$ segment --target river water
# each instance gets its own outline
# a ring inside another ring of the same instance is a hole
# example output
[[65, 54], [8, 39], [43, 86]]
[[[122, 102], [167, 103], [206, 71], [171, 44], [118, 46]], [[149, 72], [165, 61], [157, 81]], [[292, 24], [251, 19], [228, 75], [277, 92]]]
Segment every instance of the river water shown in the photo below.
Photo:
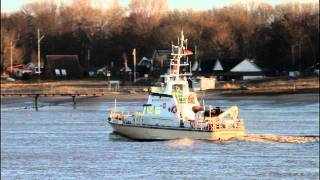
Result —
[[[113, 102], [97, 98], [84, 100], [73, 106], [70, 101], [42, 102], [39, 111], [32, 109], [33, 103], [31, 99], [22, 100], [17, 103], [7, 101], [2, 103], [1, 112], [1, 179], [319, 179], [319, 141], [312, 141], [306, 136], [319, 136], [319, 106], [318, 97], [306, 101], [296, 100], [295, 95], [289, 95], [284, 102], [276, 97], [231, 99], [227, 100], [212, 100], [205, 103], [225, 107], [235, 104], [239, 106], [241, 116], [244, 120], [247, 131], [249, 137], [220, 142], [215, 142], [184, 139], [169, 141], [138, 142], [127, 139], [112, 133], [112, 129], [106, 123], [108, 111], [113, 108]], [[140, 109], [139, 105], [145, 101], [132, 101], [128, 102], [120, 101], [117, 108], [124, 110], [128, 109], [132, 111]], [[282, 137], [281, 142], [278, 137]]]

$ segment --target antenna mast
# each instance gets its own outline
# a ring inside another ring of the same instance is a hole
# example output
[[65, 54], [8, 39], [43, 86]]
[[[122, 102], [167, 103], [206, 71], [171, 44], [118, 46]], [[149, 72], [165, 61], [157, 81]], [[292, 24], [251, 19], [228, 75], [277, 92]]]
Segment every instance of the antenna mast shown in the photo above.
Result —
[[[174, 78], [175, 80], [179, 80], [181, 76], [182, 77], [190, 76], [192, 75], [191, 72], [187, 72], [187, 68], [190, 68], [191, 63], [189, 62], [188, 55], [191, 55], [192, 53], [191, 51], [187, 50], [187, 39], [185, 39], [183, 29], [181, 29], [181, 33], [179, 38], [178, 36], [178, 45], [173, 45], [173, 42], [172, 45], [172, 53], [171, 51], [172, 58], [170, 61], [170, 65], [169, 76]], [[181, 73], [181, 67], [185, 67], [184, 70], [186, 72]]]

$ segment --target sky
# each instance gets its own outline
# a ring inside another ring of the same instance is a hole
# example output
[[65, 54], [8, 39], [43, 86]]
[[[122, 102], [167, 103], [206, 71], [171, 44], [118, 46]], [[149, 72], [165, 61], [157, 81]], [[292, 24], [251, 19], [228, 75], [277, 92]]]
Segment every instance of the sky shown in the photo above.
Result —
[[[170, 9], [178, 9], [182, 10], [186, 9], [203, 10], [210, 9], [214, 7], [219, 8], [233, 3], [237, 3], [242, 2], [249, 1], [251, 0], [168, 0], [168, 5]], [[1, 0], [1, 11], [4, 12], [11, 12], [18, 11], [22, 5], [37, 0]], [[293, 0], [254, 0], [257, 2], [265, 2], [273, 5], [283, 3], [292, 2]], [[297, 2], [318, 2], [318, 0], [295, 0]], [[125, 6], [128, 4], [129, 0], [120, 0], [121, 4]], [[101, 0], [106, 4], [108, 0]], [[68, 0], [63, 0], [64, 3]], [[55, 0], [58, 1], [63, 1], [61, 0]]]

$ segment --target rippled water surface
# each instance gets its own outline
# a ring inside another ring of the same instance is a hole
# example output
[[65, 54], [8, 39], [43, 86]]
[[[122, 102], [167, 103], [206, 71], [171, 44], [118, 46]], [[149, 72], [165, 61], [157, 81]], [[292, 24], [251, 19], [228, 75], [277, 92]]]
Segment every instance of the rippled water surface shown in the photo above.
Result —
[[[319, 142], [289, 143], [282, 143], [275, 141], [261, 141], [253, 138], [219, 142], [201, 141], [186, 139], [168, 141], [140, 142], [132, 141], [114, 134], [106, 122], [107, 112], [113, 107], [113, 103], [98, 98], [80, 101], [75, 108], [70, 101], [42, 103], [38, 113], [32, 109], [33, 102], [28, 99], [22, 103], [3, 103], [1, 109], [1, 179], [139, 179], [280, 179], [319, 179]], [[225, 107], [236, 104], [240, 107], [240, 115], [244, 120], [248, 134], [262, 135], [269, 134], [273, 135], [300, 136], [319, 135], [319, 103], [317, 99], [304, 102], [291, 100], [283, 102], [269, 98], [255, 100], [225, 100], [209, 101], [205, 103]], [[136, 101], [134, 102], [118, 102], [118, 109], [140, 110], [139, 105], [145, 102]]]

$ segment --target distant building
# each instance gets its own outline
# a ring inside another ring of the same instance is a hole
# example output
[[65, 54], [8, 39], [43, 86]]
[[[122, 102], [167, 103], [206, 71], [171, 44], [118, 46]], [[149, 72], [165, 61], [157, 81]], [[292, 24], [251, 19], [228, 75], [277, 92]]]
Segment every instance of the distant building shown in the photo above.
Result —
[[129, 67], [122, 67], [120, 70], [120, 72], [131, 73], [132, 73], [132, 69]]
[[156, 49], [153, 54], [152, 58], [151, 59], [152, 66], [152, 70], [162, 70], [164, 68], [169, 68], [171, 55], [171, 50], [163, 49]]
[[300, 71], [296, 70], [289, 70], [288, 72], [288, 76], [291, 77], [296, 77], [300, 76], [301, 72], [300, 74]]
[[312, 69], [314, 74], [319, 76], [320, 72], [320, 64], [318, 61], [318, 63], [311, 67], [311, 69]]
[[110, 77], [111, 76], [111, 72], [109, 67], [108, 66], [104, 66], [104, 67], [97, 69], [96, 73], [97, 73], [98, 76], [105, 76]]
[[238, 79], [242, 80], [255, 79], [263, 78], [264, 76], [262, 69], [255, 64], [253, 59], [247, 59], [247, 58], [243, 60], [239, 59], [226, 59], [220, 60], [222, 59], [217, 59], [212, 69], [213, 71], [213, 75], [217, 76], [219, 80], [225, 80]]
[[80, 78], [84, 76], [84, 71], [79, 62], [78, 57], [77, 55], [48, 55], [46, 56], [45, 67], [45, 76], [48, 78], [64, 78], [68, 79], [73, 78]]
[[193, 91], [199, 91], [211, 89], [215, 89], [216, 79], [213, 77], [205, 78], [207, 77], [197, 76], [199, 77], [194, 77], [192, 80], [192, 85]]
[[144, 57], [138, 62], [137, 67], [137, 72], [142, 75], [150, 73], [152, 65], [152, 63], [151, 59], [149, 59], [145, 57]]
[[231, 69], [230, 72], [232, 74], [243, 76], [242, 77], [243, 80], [254, 79], [259, 79], [264, 78], [264, 74], [261, 68], [259, 67], [255, 64], [253, 59], [244, 59], [243, 61]]
[[212, 69], [214, 73], [217, 72], [217, 73], [222, 72], [228, 72], [234, 67], [238, 64], [242, 62], [242, 59], [217, 59], [214, 64], [214, 65]]
[[149, 59], [145, 57], [144, 57], [138, 62], [137, 66], [142, 66], [143, 67], [150, 68], [152, 64], [152, 61]]

